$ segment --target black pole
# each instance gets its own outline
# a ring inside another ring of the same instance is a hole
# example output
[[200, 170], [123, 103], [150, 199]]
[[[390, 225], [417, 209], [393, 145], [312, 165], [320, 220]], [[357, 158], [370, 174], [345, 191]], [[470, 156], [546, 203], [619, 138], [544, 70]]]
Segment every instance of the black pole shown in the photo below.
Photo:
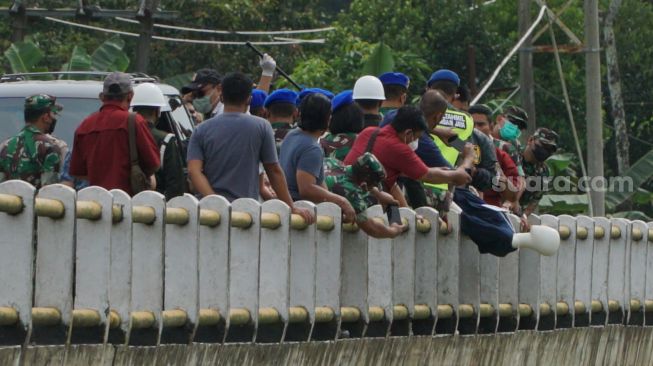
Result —
[[[276, 71], [286, 79], [298, 90], [302, 90], [301, 86], [300, 86], [285, 72], [280, 68], [276, 65]], [[265, 55], [253, 45], [249, 42], [246, 42], [246, 46], [247, 46], [260, 56], [261, 58]]]

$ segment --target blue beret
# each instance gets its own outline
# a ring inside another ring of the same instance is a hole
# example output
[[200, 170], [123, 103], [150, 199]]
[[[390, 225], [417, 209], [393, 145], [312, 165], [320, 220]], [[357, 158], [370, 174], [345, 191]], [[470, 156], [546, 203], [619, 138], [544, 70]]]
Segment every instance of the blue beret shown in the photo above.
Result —
[[304, 98], [306, 96], [313, 93], [318, 93], [322, 94], [331, 100], [334, 98], [334, 94], [330, 91], [324, 89], [318, 88], [305, 88], [300, 92], [295, 104], [299, 105]]
[[403, 88], [408, 88], [409, 82], [409, 78], [405, 74], [397, 72], [387, 72], [379, 76], [379, 78], [383, 85], [399, 85], [405, 87]]
[[339, 108], [353, 103], [353, 91], [351, 90], [347, 90], [338, 94], [333, 98], [332, 103], [332, 111], [334, 111]]
[[294, 104], [297, 98], [297, 93], [289, 89], [278, 89], [273, 92], [265, 99], [264, 106], [267, 108], [269, 105], [277, 103], [287, 103]]
[[458, 75], [454, 72], [450, 70], [446, 69], [440, 69], [432, 74], [428, 81], [427, 86], [429, 86], [433, 83], [437, 81], [445, 80], [446, 81], [450, 81], [454, 83], [458, 86], [460, 85], [460, 79]]
[[251, 95], [250, 108], [258, 108], [263, 106], [265, 101], [267, 97], [267, 93], [265, 91], [257, 89], [253, 89]]

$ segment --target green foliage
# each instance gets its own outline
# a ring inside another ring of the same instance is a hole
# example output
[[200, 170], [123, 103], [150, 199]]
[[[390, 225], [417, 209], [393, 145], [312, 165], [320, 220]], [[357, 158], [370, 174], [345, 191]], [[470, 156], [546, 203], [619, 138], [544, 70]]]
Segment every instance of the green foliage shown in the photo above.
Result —
[[376, 45], [372, 52], [366, 59], [361, 72], [362, 74], [373, 75], [379, 75], [386, 72], [394, 71], [395, 64], [392, 49], [382, 42]]
[[94, 51], [90, 58], [91, 60], [91, 69], [95, 71], [126, 71], [129, 65], [130, 60], [126, 53], [123, 50], [125, 43], [118, 35], [104, 42]]
[[34, 72], [39, 70], [38, 65], [43, 58], [44, 54], [35, 43], [30, 40], [23, 41], [12, 44], [4, 53], [5, 56], [9, 63], [13, 73], [21, 73]]
[[625, 189], [618, 191], [608, 192], [606, 195], [606, 204], [609, 209], [614, 209], [619, 205], [630, 198], [637, 192], [636, 189], [648, 181], [653, 177], [653, 150], [651, 150], [643, 157], [636, 162], [624, 173], [623, 178], [628, 178], [632, 179], [633, 185], [631, 190]]

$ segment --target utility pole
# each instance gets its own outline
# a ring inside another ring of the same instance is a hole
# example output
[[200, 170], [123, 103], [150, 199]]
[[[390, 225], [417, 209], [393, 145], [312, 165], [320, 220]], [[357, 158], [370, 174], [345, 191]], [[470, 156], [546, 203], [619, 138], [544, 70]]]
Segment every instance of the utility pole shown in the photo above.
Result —
[[[533, 64], [532, 51], [532, 37], [529, 36], [525, 41], [520, 49], [519, 58], [520, 91], [522, 108], [528, 113], [528, 135], [532, 134], [536, 127], [536, 116], [535, 111], [534, 88]], [[519, 19], [518, 23], [520, 38], [526, 33], [531, 25], [531, 16], [530, 11], [531, 0], [519, 0], [519, 7], [518, 11]]]
[[[587, 132], [587, 150], [588, 174], [592, 181], [596, 178], [604, 178], [603, 144], [601, 102], [600, 48], [599, 39], [598, 0], [584, 0], [586, 60], [586, 110]], [[594, 216], [605, 216], [605, 190], [590, 190]]]
[[153, 33], [154, 17], [154, 13], [158, 4], [159, 0], [141, 0], [140, 6], [137, 14], [137, 18], [140, 22], [141, 26], [140, 36], [138, 41], [135, 71], [146, 73], [149, 65], [151, 37]]
[[26, 34], [27, 23], [26, 6], [25, 1], [19, 0], [14, 0], [12, 4], [9, 9], [9, 12], [11, 20], [12, 33], [11, 40], [12, 43], [21, 42], [23, 41]]

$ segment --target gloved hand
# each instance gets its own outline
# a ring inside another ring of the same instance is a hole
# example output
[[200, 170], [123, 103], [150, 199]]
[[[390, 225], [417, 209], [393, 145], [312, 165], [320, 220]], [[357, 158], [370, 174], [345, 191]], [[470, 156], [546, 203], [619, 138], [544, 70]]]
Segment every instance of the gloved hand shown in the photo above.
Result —
[[260, 60], [260, 65], [262, 69], [262, 75], [265, 76], [273, 76], [274, 72], [276, 68], [276, 62], [271, 56], [266, 53], [263, 56]]

